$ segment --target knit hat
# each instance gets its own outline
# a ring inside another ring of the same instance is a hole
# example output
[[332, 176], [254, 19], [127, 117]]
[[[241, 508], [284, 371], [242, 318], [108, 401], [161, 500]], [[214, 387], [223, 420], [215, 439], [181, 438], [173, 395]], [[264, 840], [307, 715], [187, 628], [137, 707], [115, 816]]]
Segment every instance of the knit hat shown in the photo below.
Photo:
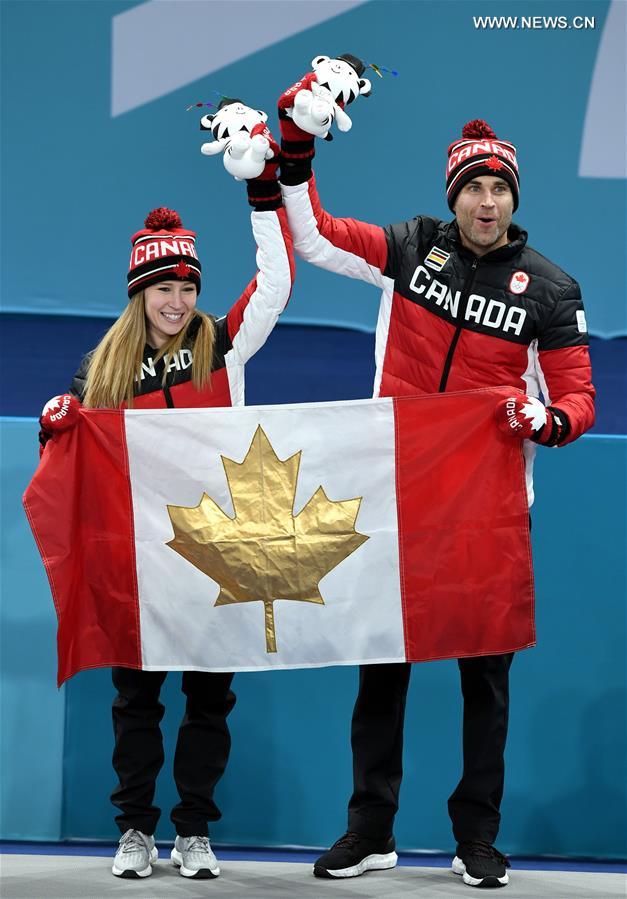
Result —
[[190, 281], [194, 283], [199, 294], [201, 286], [201, 265], [198, 259], [195, 246], [196, 233], [183, 228], [181, 220], [177, 212], [161, 206], [153, 211], [145, 218], [145, 230], [138, 231], [131, 237], [132, 249], [127, 277], [129, 298], [149, 286], [167, 280]]
[[475, 178], [485, 175], [500, 177], [510, 185], [512, 191], [515, 211], [519, 202], [519, 177], [515, 146], [509, 142], [497, 139], [493, 130], [485, 121], [477, 119], [465, 124], [462, 131], [462, 138], [449, 145], [446, 175], [447, 198], [449, 207], [453, 212], [457, 196], [464, 185]]

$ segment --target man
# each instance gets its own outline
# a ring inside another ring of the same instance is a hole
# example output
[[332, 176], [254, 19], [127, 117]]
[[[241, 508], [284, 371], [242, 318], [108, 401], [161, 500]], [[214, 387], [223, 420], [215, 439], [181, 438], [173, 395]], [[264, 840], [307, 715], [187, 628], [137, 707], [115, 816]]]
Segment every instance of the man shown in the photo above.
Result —
[[[537, 444], [560, 447], [578, 437], [594, 424], [594, 411], [586, 325], [579, 287], [570, 276], [526, 245], [527, 234], [511, 221], [519, 200], [519, 175], [515, 146], [498, 138], [486, 123], [478, 120], [465, 125], [461, 138], [449, 146], [446, 176], [447, 201], [456, 218], [448, 222], [425, 216], [383, 228], [348, 219], [334, 219], [321, 206], [311, 168], [314, 138], [294, 125], [287, 109], [296, 92], [292, 87], [279, 102], [283, 141], [282, 185], [296, 252], [310, 262], [383, 288], [377, 328], [375, 396], [422, 394], [506, 385], [522, 390], [497, 406], [497, 425], [514, 439], [524, 437], [529, 504], [533, 503], [532, 466]], [[352, 724], [354, 787], [348, 810], [348, 832], [315, 862], [314, 875], [322, 877], [348, 877], [396, 865], [393, 829], [402, 772], [403, 720], [411, 668], [408, 664], [363, 666]], [[508, 884], [507, 860], [494, 846], [499, 827], [508, 716], [508, 675], [514, 654], [459, 659], [464, 709], [463, 732], [464, 773], [448, 804], [457, 846], [453, 869], [468, 885], [491, 888]]]

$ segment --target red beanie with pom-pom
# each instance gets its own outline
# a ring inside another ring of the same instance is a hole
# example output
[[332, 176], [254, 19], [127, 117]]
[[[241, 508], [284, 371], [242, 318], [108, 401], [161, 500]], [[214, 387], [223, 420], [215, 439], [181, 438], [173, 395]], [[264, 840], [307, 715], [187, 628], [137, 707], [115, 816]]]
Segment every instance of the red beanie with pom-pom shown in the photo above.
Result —
[[195, 284], [199, 294], [201, 285], [201, 266], [197, 256], [195, 245], [196, 233], [183, 228], [181, 220], [177, 212], [163, 206], [152, 211], [145, 219], [145, 229], [136, 232], [131, 238], [132, 248], [127, 278], [129, 299], [144, 288], [162, 281], [171, 280], [191, 281]]
[[515, 146], [509, 142], [497, 139], [496, 135], [492, 129], [485, 121], [478, 119], [468, 123], [463, 127], [461, 139], [454, 142], [449, 146], [446, 175], [446, 188], [449, 208], [453, 211], [457, 196], [462, 187], [473, 178], [488, 175], [503, 178], [510, 186], [513, 195], [515, 212], [519, 202], [519, 175]]

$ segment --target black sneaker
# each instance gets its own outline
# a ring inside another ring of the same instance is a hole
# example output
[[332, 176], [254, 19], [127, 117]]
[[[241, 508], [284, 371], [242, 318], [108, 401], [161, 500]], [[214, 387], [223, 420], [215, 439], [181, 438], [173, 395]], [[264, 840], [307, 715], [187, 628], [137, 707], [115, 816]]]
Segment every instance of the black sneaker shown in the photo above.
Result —
[[503, 854], [487, 843], [479, 841], [471, 841], [458, 844], [455, 857], [452, 863], [453, 872], [462, 876], [465, 883], [472, 886], [486, 888], [497, 888], [507, 885], [509, 879], [506, 869], [510, 867], [509, 863]]
[[353, 832], [348, 832], [314, 863], [313, 873], [316, 877], [327, 878], [345, 878], [358, 876], [370, 870], [381, 870], [395, 867], [397, 860], [397, 855], [395, 851], [395, 842], [392, 836], [379, 840], [372, 839]]

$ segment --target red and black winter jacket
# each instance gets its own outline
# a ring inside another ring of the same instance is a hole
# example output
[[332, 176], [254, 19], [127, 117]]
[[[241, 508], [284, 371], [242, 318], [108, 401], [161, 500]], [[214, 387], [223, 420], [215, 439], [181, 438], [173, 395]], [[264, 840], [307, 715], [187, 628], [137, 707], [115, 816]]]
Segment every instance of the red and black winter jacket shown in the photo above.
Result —
[[[291, 170], [290, 184], [282, 187], [296, 252], [308, 261], [347, 276], [362, 279], [383, 289], [377, 327], [375, 397], [456, 391], [492, 386], [514, 386], [533, 396], [543, 395], [545, 404], [561, 412], [560, 445], [573, 441], [594, 423], [594, 400], [584, 311], [578, 284], [557, 266], [526, 245], [527, 233], [512, 224], [507, 245], [478, 258], [462, 245], [456, 221], [446, 222], [424, 216], [383, 228], [348, 218], [335, 218], [323, 210], [307, 160]], [[293, 172], [302, 171], [301, 184]]]
[[[141, 376], [135, 387], [134, 408], [209, 407], [240, 405], [244, 403], [244, 366], [248, 359], [263, 345], [288, 301], [294, 277], [294, 263], [291, 237], [283, 207], [269, 211], [256, 211], [251, 214], [253, 232], [257, 245], [258, 273], [225, 316], [214, 319], [215, 341], [210, 384], [200, 391], [195, 388], [191, 380], [194, 341], [200, 319], [191, 322], [189, 344], [172, 358], [164, 357], [155, 362], [156, 351], [147, 344], [145, 348]], [[83, 400], [92, 352], [84, 358], [68, 392]], [[163, 385], [163, 371], [167, 365], [167, 378]]]

